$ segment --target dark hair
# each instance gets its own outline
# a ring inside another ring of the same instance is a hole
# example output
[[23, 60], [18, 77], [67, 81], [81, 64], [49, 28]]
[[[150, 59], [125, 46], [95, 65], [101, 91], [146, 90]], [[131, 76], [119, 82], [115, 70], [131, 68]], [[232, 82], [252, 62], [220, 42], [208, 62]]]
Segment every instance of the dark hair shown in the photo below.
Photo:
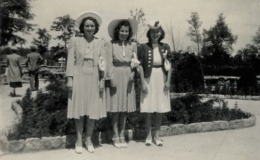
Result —
[[130, 27], [129, 28], [129, 34], [126, 40], [129, 41], [133, 34], [132, 28], [129, 21], [125, 20], [122, 21], [115, 27], [114, 32], [114, 40], [119, 40], [119, 32], [122, 26]]
[[92, 17], [87, 17], [83, 19], [82, 20], [79, 27], [80, 33], [83, 33], [84, 35], [84, 25], [87, 20], [90, 20], [94, 22], [95, 26], [95, 33], [93, 34], [96, 34], [99, 30], [99, 25], [97, 21], [97, 20]]
[[[162, 27], [159, 27], [159, 28], [162, 33], [162, 34], [158, 40], [158, 42], [162, 42], [160, 41], [163, 40], [165, 37], [165, 32]], [[149, 29], [147, 32], [146, 36], [147, 36], [149, 42], [151, 42], [151, 40], [150, 33], [152, 29]]]

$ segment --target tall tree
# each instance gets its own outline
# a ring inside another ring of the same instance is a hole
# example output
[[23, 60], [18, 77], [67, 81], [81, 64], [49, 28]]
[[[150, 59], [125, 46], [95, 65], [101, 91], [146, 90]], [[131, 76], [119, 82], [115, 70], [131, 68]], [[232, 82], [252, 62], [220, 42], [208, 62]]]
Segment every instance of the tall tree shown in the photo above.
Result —
[[0, 7], [0, 46], [4, 46], [8, 45], [9, 42], [12, 42], [14, 44], [21, 42], [21, 40], [25, 41], [25, 39], [24, 39], [18, 35], [16, 34], [20, 32], [27, 34], [29, 34], [29, 32], [33, 30], [34, 25], [27, 22], [28, 20], [32, 20], [34, 16], [30, 11], [31, 6], [29, 5], [30, 0], [1, 0]]
[[38, 51], [42, 54], [46, 53], [48, 50], [49, 43], [51, 39], [51, 36], [45, 28], [41, 29], [42, 28], [38, 28], [38, 31], [36, 33], [38, 34], [38, 38], [37, 39], [33, 38], [33, 42], [32, 43], [38, 47]]
[[[147, 30], [146, 23], [145, 14], [142, 8], [138, 9], [136, 7], [135, 11], [131, 10], [130, 9], [131, 18], [136, 19], [134, 20], [138, 21], [138, 30], [136, 34], [135, 41], [138, 42], [139, 42], [139, 40], [144, 34], [144, 32], [145, 34]], [[138, 34], [141, 30], [142, 32], [139, 36]]]
[[208, 59], [209, 60], [209, 64], [219, 67], [224, 64], [229, 64], [230, 62], [230, 54], [231, 54], [233, 50], [232, 46], [235, 42], [236, 44], [237, 36], [233, 35], [231, 31], [225, 21], [225, 18], [222, 13], [218, 16], [218, 18], [215, 25], [208, 30], [204, 29], [203, 31], [203, 35], [204, 37], [203, 42], [204, 44], [202, 49], [204, 58]]
[[167, 32], [168, 32], [169, 38], [172, 44], [173, 50], [175, 52], [177, 52], [179, 48], [180, 44], [180, 30], [178, 30], [178, 34], [175, 33], [173, 27], [172, 22], [172, 18], [171, 20], [170, 27]]
[[200, 53], [200, 49], [202, 41], [202, 36], [200, 32], [200, 28], [202, 24], [202, 21], [200, 21], [200, 18], [197, 12], [192, 12], [190, 18], [190, 20], [187, 20], [190, 25], [189, 30], [187, 34], [191, 39], [191, 41], [195, 42], [197, 46], [197, 52], [199, 56]]
[[75, 31], [74, 26], [75, 28], [75, 19], [74, 21], [71, 17], [70, 19], [70, 15], [67, 14], [67, 15], [61, 17], [57, 17], [53, 23], [51, 27], [51, 30], [58, 31], [62, 33], [55, 38], [55, 39], [62, 40], [64, 43], [65, 50], [67, 50], [67, 45], [68, 41], [73, 35]]
[[254, 44], [258, 47], [259, 50], [260, 48], [260, 26], [257, 31], [255, 37], [254, 35], [253, 40]]

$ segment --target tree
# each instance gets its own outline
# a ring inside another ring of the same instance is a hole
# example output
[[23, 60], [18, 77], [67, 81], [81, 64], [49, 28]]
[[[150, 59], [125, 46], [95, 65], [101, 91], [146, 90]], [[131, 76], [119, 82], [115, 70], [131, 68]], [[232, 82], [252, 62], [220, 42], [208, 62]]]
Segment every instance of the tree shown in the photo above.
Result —
[[75, 19], [74, 21], [71, 17], [70, 19], [70, 15], [66, 14], [68, 15], [66, 15], [62, 17], [57, 17], [53, 23], [51, 27], [51, 31], [52, 30], [61, 32], [63, 32], [54, 39], [62, 40], [64, 43], [65, 50], [67, 51], [67, 45], [68, 41], [73, 35], [75, 31], [74, 26], [75, 28]]
[[29, 1], [31, 0], [1, 0], [0, 7], [0, 46], [4, 46], [8, 45], [9, 42], [12, 42], [14, 44], [21, 42], [21, 40], [25, 41], [24, 39], [20, 37], [17, 33], [21, 32], [26, 34], [30, 34], [28, 33], [33, 30], [34, 25], [27, 22], [28, 20], [32, 20], [34, 16], [30, 11], [31, 5], [30, 7]]
[[[144, 32], [145, 34], [147, 30], [146, 23], [145, 14], [142, 8], [138, 9], [136, 7], [135, 12], [132, 10], [130, 10], [131, 18], [136, 19], [134, 20], [138, 21], [138, 30], [136, 34], [135, 40], [138, 44], [140, 38], [144, 35]], [[139, 31], [140, 31], [143, 30], [143, 33], [142, 31], [141, 35], [138, 36]]]
[[202, 37], [200, 32], [200, 28], [202, 24], [202, 21], [200, 21], [200, 18], [197, 12], [192, 12], [190, 18], [192, 19], [188, 20], [187, 20], [190, 25], [189, 30], [187, 34], [191, 39], [191, 41], [195, 42], [197, 46], [197, 52], [199, 56], [200, 53], [200, 48], [202, 41]]
[[232, 34], [230, 29], [229, 29], [227, 24], [225, 22], [225, 18], [222, 13], [221, 15], [220, 13], [216, 22], [215, 26], [211, 27], [209, 30], [204, 29], [203, 31], [203, 35], [204, 37], [203, 42], [202, 53], [204, 57], [209, 63], [210, 64], [219, 67], [224, 64], [229, 64], [230, 62], [230, 54], [231, 54], [233, 50], [232, 46], [235, 42], [236, 44], [237, 36]]
[[51, 39], [51, 36], [45, 28], [41, 29], [42, 28], [38, 28], [38, 31], [36, 33], [38, 34], [38, 38], [37, 39], [33, 38], [33, 42], [32, 43], [38, 47], [38, 50], [40, 54], [43, 54], [47, 52], [48, 50], [49, 43]]
[[256, 33], [256, 34], [253, 38], [254, 45], [255, 44], [258, 48], [259, 50], [260, 48], [260, 27], [259, 27], [257, 32]]
[[172, 18], [171, 20], [170, 27], [167, 32], [170, 34], [167, 34], [171, 36], [169, 37], [171, 41], [173, 49], [174, 54], [176, 51], [177, 53], [177, 51], [179, 47], [180, 41], [180, 37], [179, 39], [180, 35], [180, 30], [178, 30], [178, 36], [176, 36], [176, 34], [174, 32], [172, 22]]

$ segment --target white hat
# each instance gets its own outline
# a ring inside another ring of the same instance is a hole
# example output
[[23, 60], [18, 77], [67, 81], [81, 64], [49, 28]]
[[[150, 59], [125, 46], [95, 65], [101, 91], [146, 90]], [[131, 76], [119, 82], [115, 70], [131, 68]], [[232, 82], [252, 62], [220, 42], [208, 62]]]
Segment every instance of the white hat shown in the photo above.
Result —
[[148, 23], [148, 27], [151, 29], [156, 29], [162, 26], [161, 25], [161, 24], [159, 20], [153, 20]]
[[97, 20], [97, 21], [100, 27], [101, 23], [102, 25], [102, 20], [100, 15], [96, 12], [92, 11], [86, 11], [84, 12], [80, 14], [79, 14], [78, 18], [77, 18], [75, 23], [76, 27], [77, 27], [79, 28], [81, 23], [83, 19], [87, 17], [91, 17]]
[[137, 33], [138, 27], [138, 22], [134, 19], [116, 19], [112, 21], [111, 21], [108, 26], [108, 32], [111, 38], [114, 39], [114, 30], [121, 21], [126, 20], [130, 23], [132, 29], [133, 35], [132, 33], [132, 37]]

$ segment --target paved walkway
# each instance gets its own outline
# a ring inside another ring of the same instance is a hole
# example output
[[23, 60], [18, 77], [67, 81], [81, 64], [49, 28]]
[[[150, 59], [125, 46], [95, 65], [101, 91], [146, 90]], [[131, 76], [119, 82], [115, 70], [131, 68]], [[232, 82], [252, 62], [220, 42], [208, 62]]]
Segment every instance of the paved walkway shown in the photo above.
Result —
[[[158, 147], [153, 144], [153, 145], [149, 147], [145, 146], [143, 141], [131, 141], [126, 149], [118, 149], [112, 146], [112, 144], [104, 144], [96, 149], [94, 154], [90, 153], [86, 150], [84, 150], [83, 154], [76, 154], [74, 150], [62, 149], [59, 150], [45, 151], [34, 153], [29, 153], [6, 155], [0, 157], [1, 160], [260, 160], [260, 123], [259, 125], [260, 118], [260, 101], [232, 100], [228, 100], [229, 107], [233, 107], [235, 102], [237, 101], [239, 107], [244, 111], [250, 112], [255, 114], [257, 119], [256, 126], [253, 127], [235, 130], [229, 130], [213, 132], [209, 132], [189, 134], [166, 137], [162, 137], [163, 143], [163, 147]], [[6, 87], [0, 86], [1, 91], [1, 111], [4, 109], [5, 114], [10, 111], [5, 106], [11, 105], [6, 102], [11, 102], [10, 97], [2, 95], [3, 94], [2, 89]], [[24, 94], [23, 89], [17, 93], [20, 94]], [[1, 123], [3, 118], [1, 113]], [[8, 117], [12, 113], [8, 113]], [[4, 103], [2, 103], [3, 99]]]

